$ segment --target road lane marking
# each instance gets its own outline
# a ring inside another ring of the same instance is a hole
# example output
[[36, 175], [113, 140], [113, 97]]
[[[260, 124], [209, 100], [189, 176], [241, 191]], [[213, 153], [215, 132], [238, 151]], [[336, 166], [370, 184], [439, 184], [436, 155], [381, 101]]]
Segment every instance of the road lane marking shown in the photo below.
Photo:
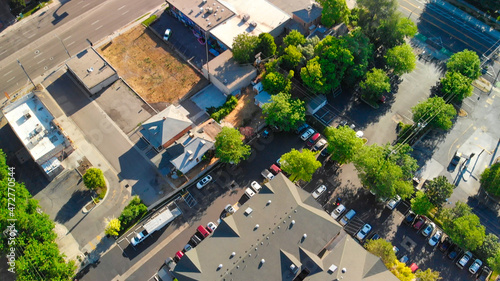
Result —
[[123, 9], [126, 5], [124, 5], [119, 8], [117, 9], [119, 10]]
[[103, 27], [103, 25], [100, 26], [95, 29], [96, 30], [97, 30]]
[[97, 20], [90, 25], [94, 25], [100, 21], [98, 20]]
[[11, 73], [12, 71], [11, 69], [10, 71], [6, 73], [3, 75], [4, 77]]
[[13, 77], [7, 81], [7, 83], [13, 80], [15, 77]]
[[70, 42], [72, 43], [67, 44], [67, 47], [75, 43], [75, 41]]
[[3, 54], [8, 51], [6, 50], [4, 50], [4, 51], [0, 53], [1, 56]]
[[126, 11], [123, 13], [121, 14], [123, 15], [127, 14], [129, 11], [128, 9], [127, 11]]
[[46, 60], [44, 59], [40, 60], [37, 64], [39, 64], [43, 62], [44, 61]]
[[81, 7], [83, 8], [91, 4], [92, 3], [88, 3], [83, 6]]
[[72, 37], [71, 35], [67, 37], [62, 40], [64, 41]]

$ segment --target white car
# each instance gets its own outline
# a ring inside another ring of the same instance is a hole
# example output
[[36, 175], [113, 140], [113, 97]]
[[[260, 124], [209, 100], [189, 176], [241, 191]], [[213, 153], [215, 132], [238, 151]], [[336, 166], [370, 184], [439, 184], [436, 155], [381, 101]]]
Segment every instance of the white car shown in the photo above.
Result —
[[442, 235], [442, 232], [438, 230], [437, 230], [435, 234], [429, 239], [429, 242], [428, 242], [430, 246], [435, 247], [439, 241]]
[[343, 213], [344, 211], [345, 213], [346, 207], [342, 204], [340, 204], [337, 208], [332, 211], [331, 215], [336, 221]]
[[249, 198], [253, 197], [255, 194], [255, 192], [250, 188], [246, 188], [245, 193]]
[[312, 197], [315, 199], [317, 199], [322, 193], [326, 191], [326, 189], [327, 189], [325, 185], [322, 185], [319, 187], [312, 193]]
[[427, 236], [431, 235], [435, 228], [435, 224], [431, 222], [431, 223], [428, 224], [422, 232], [421, 234], [425, 237], [429, 237]]
[[166, 29], [165, 34], [164, 32], [163, 40], [168, 41], [171, 35], [171, 29]]
[[208, 175], [202, 179], [202, 180], [197, 183], [197, 188], [200, 189], [201, 189], [209, 183], [212, 179], [213, 178], [209, 175]]
[[251, 186], [254, 190], [255, 192], [259, 192], [262, 188], [260, 184], [258, 182], [254, 181], [251, 184]]
[[313, 151], [315, 151], [319, 150], [325, 146], [327, 142], [324, 138], [321, 138], [313, 147]]
[[305, 141], [315, 133], [315, 130], [311, 128], [310, 128], [304, 132], [301, 136], [300, 138], [304, 141]]
[[215, 223], [211, 222], [210, 221], [207, 225], [207, 228], [211, 230], [212, 232], [216, 230], [217, 226]]
[[401, 200], [401, 197], [398, 195], [396, 195], [396, 197], [389, 200], [387, 203], [386, 207], [390, 210], [394, 210]]
[[364, 240], [369, 232], [370, 232], [372, 228], [370, 224], [366, 224], [361, 228], [363, 229], [359, 230], [356, 236], [358, 239], [360, 241]]
[[231, 214], [234, 214], [235, 212], [235, 210], [231, 204], [229, 204], [223, 209], [227, 210], [225, 211]]
[[479, 269], [482, 265], [482, 261], [478, 259], [477, 258], [469, 268], [469, 272], [472, 274], [476, 274]]

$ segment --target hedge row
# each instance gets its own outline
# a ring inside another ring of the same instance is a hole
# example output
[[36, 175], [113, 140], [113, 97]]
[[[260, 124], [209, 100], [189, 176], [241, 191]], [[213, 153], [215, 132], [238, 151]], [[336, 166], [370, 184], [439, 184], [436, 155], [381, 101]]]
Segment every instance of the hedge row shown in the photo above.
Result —
[[147, 207], [143, 204], [138, 196], [134, 196], [130, 203], [126, 206], [119, 217], [121, 228], [120, 232], [123, 233], [126, 231], [134, 224], [144, 216], [147, 212]]
[[237, 105], [238, 101], [238, 100], [235, 96], [231, 95], [230, 94], [227, 98], [226, 102], [221, 106], [216, 108], [212, 107], [208, 109], [207, 110], [213, 119], [218, 122], [221, 120], [234, 110]]

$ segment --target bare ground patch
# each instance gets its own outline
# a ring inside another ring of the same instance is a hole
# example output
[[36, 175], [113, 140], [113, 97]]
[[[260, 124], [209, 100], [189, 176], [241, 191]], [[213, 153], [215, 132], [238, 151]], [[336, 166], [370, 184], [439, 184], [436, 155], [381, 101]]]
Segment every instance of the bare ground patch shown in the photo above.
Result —
[[207, 83], [205, 78], [193, 69], [173, 52], [170, 52], [163, 41], [155, 36], [152, 31], [141, 26], [139, 26], [117, 37], [111, 42], [98, 50], [100, 54], [104, 56], [118, 72], [119, 75], [125, 80], [150, 104], [165, 102], [171, 104], [176, 102], [190, 91], [201, 87]]
[[236, 107], [229, 115], [224, 118], [224, 122], [227, 122], [231, 124], [236, 128], [245, 126], [249, 126], [256, 129], [260, 121], [262, 121], [262, 112], [260, 108], [256, 105], [254, 98], [257, 93], [250, 88], [252, 87], [245, 87], [238, 98], [238, 103]]

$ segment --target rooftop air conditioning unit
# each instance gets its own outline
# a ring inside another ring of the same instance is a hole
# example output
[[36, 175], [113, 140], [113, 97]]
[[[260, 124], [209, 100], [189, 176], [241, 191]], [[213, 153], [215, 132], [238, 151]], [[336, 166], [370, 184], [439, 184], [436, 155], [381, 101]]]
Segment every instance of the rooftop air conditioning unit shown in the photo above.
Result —
[[250, 26], [255, 27], [257, 26], [257, 23], [254, 21], [253, 20], [250, 24]]
[[250, 16], [251, 15], [245, 14], [244, 14], [243, 18], [243, 22], [244, 20], [245, 22], [249, 20]]

